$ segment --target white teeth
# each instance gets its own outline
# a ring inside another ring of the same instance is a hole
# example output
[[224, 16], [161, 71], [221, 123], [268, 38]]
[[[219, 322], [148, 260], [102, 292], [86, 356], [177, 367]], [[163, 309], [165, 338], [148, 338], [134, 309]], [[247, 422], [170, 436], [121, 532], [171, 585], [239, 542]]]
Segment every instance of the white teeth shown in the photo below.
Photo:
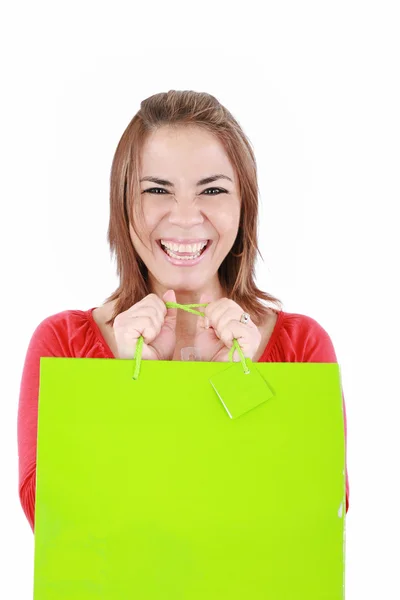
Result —
[[168, 249], [165, 250], [168, 255], [176, 259], [184, 261], [187, 260], [193, 260], [199, 256], [201, 252], [197, 252], [196, 254], [189, 256], [179, 256], [173, 252]]
[[169, 242], [163, 241], [165, 240], [160, 240], [162, 245], [169, 250], [173, 252], [185, 253], [189, 253], [194, 254], [201, 251], [207, 244], [207, 241], [199, 243], [193, 244], [180, 244]]

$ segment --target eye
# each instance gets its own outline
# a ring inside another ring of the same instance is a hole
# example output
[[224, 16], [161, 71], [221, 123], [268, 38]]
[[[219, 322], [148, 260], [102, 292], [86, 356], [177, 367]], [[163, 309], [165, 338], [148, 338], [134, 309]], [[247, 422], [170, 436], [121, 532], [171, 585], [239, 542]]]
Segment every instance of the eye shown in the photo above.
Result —
[[217, 194], [206, 194], [209, 195], [219, 195], [221, 193], [227, 193], [227, 191], [223, 189], [219, 188], [208, 188], [202, 193], [205, 193], [211, 190], [216, 191], [219, 193]]
[[[144, 190], [143, 193], [146, 193], [157, 194], [160, 192], [170, 193], [168, 191], [163, 188], [149, 188], [151, 189]], [[227, 191], [223, 189], [219, 188], [208, 188], [203, 192], [204, 194], [209, 191], [215, 191], [219, 193], [215, 194], [206, 194], [209, 195], [218, 195], [221, 193], [227, 193]]]
[[147, 190], [145, 190], [141, 193], [155, 193], [162, 192], [166, 192], [168, 191], [163, 188], [151, 188]]

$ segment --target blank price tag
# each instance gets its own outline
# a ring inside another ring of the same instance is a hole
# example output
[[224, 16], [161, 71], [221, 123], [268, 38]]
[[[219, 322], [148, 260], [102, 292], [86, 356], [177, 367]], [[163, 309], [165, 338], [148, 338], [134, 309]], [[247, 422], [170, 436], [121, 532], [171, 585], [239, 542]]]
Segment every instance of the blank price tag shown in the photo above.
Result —
[[251, 360], [247, 357], [246, 362], [249, 371], [246, 375], [241, 362], [235, 362], [226, 369], [215, 375], [209, 380], [225, 408], [230, 418], [236, 418], [249, 411], [274, 396], [274, 394]]

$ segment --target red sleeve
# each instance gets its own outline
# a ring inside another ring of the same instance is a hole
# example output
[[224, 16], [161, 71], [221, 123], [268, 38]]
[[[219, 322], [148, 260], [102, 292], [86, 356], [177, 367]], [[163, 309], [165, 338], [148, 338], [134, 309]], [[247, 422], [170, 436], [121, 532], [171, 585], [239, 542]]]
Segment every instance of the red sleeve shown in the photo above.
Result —
[[40, 357], [65, 356], [65, 349], [61, 340], [48, 317], [38, 325], [31, 338], [25, 359], [20, 387], [17, 424], [19, 471], [19, 496], [22, 507], [33, 531], [34, 527], [35, 497], [36, 489], [36, 461], [37, 439], [38, 402]]
[[[304, 333], [305, 337], [304, 354], [303, 362], [321, 362], [329, 363], [333, 362], [338, 363], [333, 344], [326, 330], [316, 321], [310, 317], [307, 317], [307, 327]], [[349, 505], [349, 483], [347, 465], [347, 422], [345, 400], [342, 388], [342, 402], [344, 421], [345, 444], [346, 464], [346, 512], [348, 511]]]

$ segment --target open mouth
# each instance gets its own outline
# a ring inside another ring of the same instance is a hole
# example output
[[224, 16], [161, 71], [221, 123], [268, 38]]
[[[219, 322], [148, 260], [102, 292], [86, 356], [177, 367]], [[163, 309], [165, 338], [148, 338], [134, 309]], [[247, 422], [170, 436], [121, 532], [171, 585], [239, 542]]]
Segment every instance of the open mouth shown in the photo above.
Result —
[[[199, 258], [207, 250], [211, 243], [211, 240], [208, 240], [201, 243], [196, 244], [192, 244], [188, 246], [181, 244], [177, 244], [165, 242], [165, 244], [162, 240], [158, 240], [158, 244], [165, 254], [166, 254], [172, 259], [179, 261], [185, 262], [189, 261], [193, 261]], [[181, 251], [186, 250], [188, 251]]]

